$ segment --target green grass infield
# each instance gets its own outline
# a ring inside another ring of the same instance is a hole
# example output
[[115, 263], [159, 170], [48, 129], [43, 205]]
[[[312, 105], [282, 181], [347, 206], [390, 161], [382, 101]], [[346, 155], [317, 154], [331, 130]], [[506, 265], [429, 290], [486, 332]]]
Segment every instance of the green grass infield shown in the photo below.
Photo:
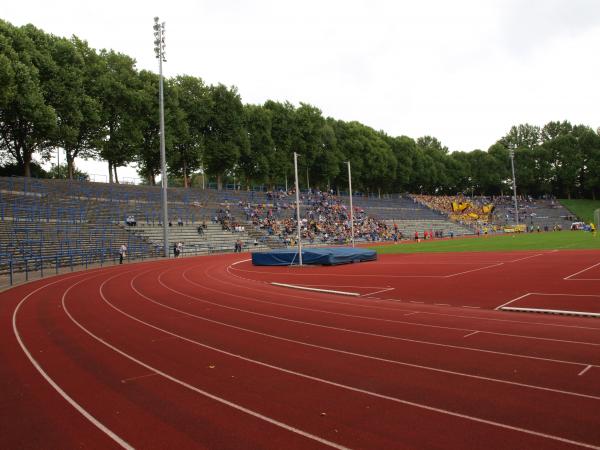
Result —
[[505, 251], [534, 250], [589, 249], [600, 249], [600, 234], [581, 231], [562, 231], [558, 232], [549, 232], [513, 234], [504, 234], [448, 239], [437, 239], [418, 242], [403, 242], [398, 244], [377, 246], [371, 247], [381, 254], [432, 252], [482, 252]]

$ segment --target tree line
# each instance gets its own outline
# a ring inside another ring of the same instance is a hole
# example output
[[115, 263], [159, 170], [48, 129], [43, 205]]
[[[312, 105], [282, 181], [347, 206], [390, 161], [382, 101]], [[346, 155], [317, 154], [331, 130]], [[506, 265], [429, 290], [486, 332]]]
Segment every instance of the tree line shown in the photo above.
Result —
[[[514, 151], [516, 176], [520, 193], [537, 196], [547, 194], [563, 197], [596, 197], [600, 188], [600, 133], [585, 125], [573, 125], [567, 121], [549, 123], [541, 127], [528, 124], [517, 125], [486, 150], [450, 152], [436, 137], [391, 136], [355, 121], [347, 122], [324, 116], [318, 108], [306, 103], [294, 104], [269, 100], [261, 105], [244, 104], [236, 88], [222, 85], [208, 85], [199, 77], [181, 75], [165, 80], [165, 99], [166, 149], [169, 177], [178, 178], [186, 188], [194, 175], [200, 172], [221, 185], [234, 179], [244, 188], [255, 185], [282, 186], [293, 179], [293, 152], [300, 153], [299, 164], [301, 186], [346, 190], [348, 179], [345, 161], [351, 161], [353, 185], [357, 191], [376, 193], [409, 192], [436, 194], [472, 193], [482, 195], [509, 194], [511, 186], [510, 150]], [[47, 161], [58, 147], [65, 150], [69, 178], [75, 173], [75, 162], [78, 158], [103, 160], [109, 165], [109, 182], [118, 182], [117, 168], [135, 162], [139, 175], [151, 185], [160, 173], [158, 110], [158, 74], [137, 68], [134, 58], [111, 50], [95, 50], [76, 36], [69, 39], [48, 34], [32, 25], [16, 27], [0, 19], [0, 157], [3, 166], [12, 165], [25, 176], [31, 176], [33, 155]]]

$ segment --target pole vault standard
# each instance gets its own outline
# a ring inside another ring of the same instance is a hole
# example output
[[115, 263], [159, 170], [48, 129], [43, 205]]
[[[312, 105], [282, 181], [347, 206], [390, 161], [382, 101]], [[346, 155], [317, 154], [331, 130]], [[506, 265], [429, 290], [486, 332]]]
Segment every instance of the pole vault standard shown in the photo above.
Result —
[[347, 161], [348, 172], [349, 184], [349, 196], [350, 210], [351, 232], [351, 237], [352, 247], [355, 247], [354, 232], [353, 208], [352, 195], [351, 171], [351, 168], [350, 161]]
[[515, 211], [515, 215], [516, 225], [519, 225], [519, 218], [517, 198], [517, 191], [515, 174], [514, 161], [514, 149], [510, 147], [509, 152], [511, 163], [512, 174], [513, 194]]
[[299, 200], [299, 186], [298, 177], [297, 156], [298, 156], [296, 152], [294, 152], [294, 162], [295, 178], [296, 200], [297, 225], [297, 241], [298, 247], [299, 265], [301, 266], [303, 265], [302, 256], [301, 233], [300, 205]]

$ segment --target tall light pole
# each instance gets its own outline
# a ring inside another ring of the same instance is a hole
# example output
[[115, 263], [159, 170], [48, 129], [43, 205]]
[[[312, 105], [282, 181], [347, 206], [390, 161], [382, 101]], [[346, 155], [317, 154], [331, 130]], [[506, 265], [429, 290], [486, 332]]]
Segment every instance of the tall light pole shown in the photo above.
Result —
[[302, 256], [301, 233], [300, 205], [299, 200], [299, 186], [298, 177], [297, 156], [298, 156], [296, 152], [294, 152], [294, 161], [295, 177], [296, 199], [297, 226], [298, 251], [299, 259], [299, 265], [302, 266], [303, 264]]
[[154, 17], [154, 49], [156, 57], [159, 61], [159, 105], [160, 127], [160, 149], [161, 167], [162, 189], [162, 205], [163, 227], [163, 237], [164, 255], [167, 259], [169, 256], [168, 225], [167, 194], [166, 156], [165, 153], [165, 136], [164, 113], [163, 80], [162, 63], [166, 62], [165, 51], [165, 22], [160, 23], [158, 17]]
[[513, 194], [515, 211], [515, 215], [516, 225], [519, 225], [519, 219], [518, 208], [517, 199], [516, 180], [515, 176], [514, 159], [514, 149], [510, 147], [509, 151], [511, 162], [512, 174]]
[[349, 196], [350, 210], [351, 232], [351, 237], [352, 247], [356, 246], [355, 245], [354, 236], [354, 230], [353, 209], [352, 194], [351, 173], [351, 168], [350, 161], [347, 161], [348, 174], [349, 182]]

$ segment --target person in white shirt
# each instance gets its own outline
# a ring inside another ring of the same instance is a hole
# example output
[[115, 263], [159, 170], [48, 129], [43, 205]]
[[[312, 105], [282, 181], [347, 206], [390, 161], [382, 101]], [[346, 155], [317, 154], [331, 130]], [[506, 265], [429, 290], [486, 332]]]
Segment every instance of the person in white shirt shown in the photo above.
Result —
[[119, 250], [119, 264], [123, 264], [123, 260], [125, 256], [126, 257], [127, 250], [127, 246], [124, 244], [122, 244]]

